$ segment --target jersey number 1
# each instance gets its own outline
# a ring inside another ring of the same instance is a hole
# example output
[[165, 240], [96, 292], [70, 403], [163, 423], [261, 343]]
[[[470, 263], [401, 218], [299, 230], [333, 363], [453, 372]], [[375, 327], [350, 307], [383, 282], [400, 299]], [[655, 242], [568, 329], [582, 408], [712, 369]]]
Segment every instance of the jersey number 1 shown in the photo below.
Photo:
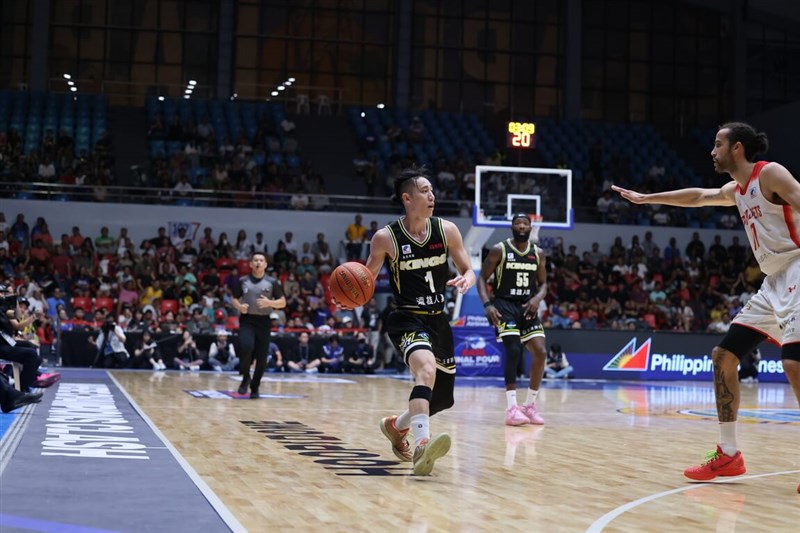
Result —
[[758, 235], [757, 234], [756, 228], [754, 223], [750, 223], [750, 228], [752, 232], [753, 241], [752, 243], [754, 252], [755, 251], [757, 251], [759, 247]]
[[432, 272], [431, 270], [428, 270], [425, 275], [424, 279], [428, 282], [431, 292], [434, 293], [435, 291], [434, 282]]

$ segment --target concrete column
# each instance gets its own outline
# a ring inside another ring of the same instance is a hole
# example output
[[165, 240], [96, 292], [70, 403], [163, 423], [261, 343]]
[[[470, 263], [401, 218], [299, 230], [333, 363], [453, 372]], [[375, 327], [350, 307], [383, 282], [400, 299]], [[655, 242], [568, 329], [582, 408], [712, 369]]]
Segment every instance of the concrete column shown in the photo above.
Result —
[[234, 38], [235, 3], [227, 0], [219, 0], [218, 41], [218, 62], [216, 92], [215, 96], [218, 98], [229, 98], [233, 93], [233, 74]]
[[51, 0], [34, 0], [33, 5], [33, 16], [31, 32], [31, 51], [29, 77], [29, 88], [33, 91], [46, 91], [48, 87], [49, 68], [48, 59], [48, 53], [50, 33], [49, 28], [51, 5]]
[[397, 4], [397, 38], [395, 50], [395, 78], [394, 82], [395, 90], [395, 95], [394, 107], [402, 109], [409, 109], [411, 101], [411, 38], [413, 30], [412, 11], [412, 5], [411, 0], [399, 0]]
[[566, 38], [565, 47], [565, 76], [563, 81], [564, 103], [564, 118], [570, 120], [579, 120], [581, 116], [581, 106], [582, 82], [581, 71], [582, 67], [581, 42], [582, 18], [582, 0], [567, 0], [565, 31]]

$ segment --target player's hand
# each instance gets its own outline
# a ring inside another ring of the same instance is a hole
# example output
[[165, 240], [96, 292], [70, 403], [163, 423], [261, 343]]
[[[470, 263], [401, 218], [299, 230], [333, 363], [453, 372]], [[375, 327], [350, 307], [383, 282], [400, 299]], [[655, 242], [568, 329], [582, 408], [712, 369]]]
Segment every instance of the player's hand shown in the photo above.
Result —
[[485, 308], [485, 312], [486, 316], [489, 321], [493, 326], [497, 326], [501, 320], [502, 316], [499, 310], [493, 305], [490, 305]]
[[647, 195], [630, 190], [614, 185], [612, 185], [611, 189], [616, 192], [620, 194], [621, 197], [632, 203], [637, 204], [642, 204], [646, 202]]
[[526, 302], [523, 306], [524, 314], [525, 318], [530, 319], [537, 317], [538, 313], [538, 309], [540, 304], [540, 298], [532, 298]]
[[338, 302], [335, 297], [331, 295], [331, 300], [334, 305], [343, 310], [346, 310], [350, 311], [355, 309], [355, 308], [342, 303]]
[[272, 300], [268, 298], [265, 296], [261, 296], [257, 299], [256, 304], [259, 309], [264, 309], [270, 307], [271, 307]]
[[247, 314], [249, 310], [249, 304], [240, 304], [239, 309], [239, 313], [242, 314]]
[[454, 278], [448, 281], [447, 281], [446, 285], [456, 287], [460, 294], [464, 294], [468, 291], [470, 287], [469, 282], [463, 275], [459, 275]]

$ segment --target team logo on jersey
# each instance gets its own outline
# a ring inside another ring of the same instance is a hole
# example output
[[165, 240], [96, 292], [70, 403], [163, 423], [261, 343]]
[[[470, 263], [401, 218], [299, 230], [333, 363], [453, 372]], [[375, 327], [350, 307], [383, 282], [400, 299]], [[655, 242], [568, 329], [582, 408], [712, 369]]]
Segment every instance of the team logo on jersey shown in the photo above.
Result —
[[756, 189], [755, 187], [751, 187], [750, 192], [750, 197], [753, 198], [756, 196]]
[[411, 246], [407, 244], [405, 244], [401, 247], [403, 255], [404, 254], [410, 254], [412, 253], [411, 249]]
[[788, 288], [788, 293], [790, 294], [796, 289], [796, 285], [794, 285]]
[[510, 252], [507, 255], [507, 259], [509, 260], [513, 260], [514, 258], [514, 254]]

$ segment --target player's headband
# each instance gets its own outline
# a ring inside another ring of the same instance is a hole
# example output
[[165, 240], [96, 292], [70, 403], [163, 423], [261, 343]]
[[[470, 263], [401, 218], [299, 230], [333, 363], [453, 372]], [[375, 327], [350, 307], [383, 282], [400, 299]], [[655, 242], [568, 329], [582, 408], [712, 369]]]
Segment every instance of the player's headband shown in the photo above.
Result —
[[511, 220], [512, 225], [517, 219], [522, 218], [530, 222], [530, 218], [528, 214], [522, 213], [516, 213], [518, 214], [514, 214]]

